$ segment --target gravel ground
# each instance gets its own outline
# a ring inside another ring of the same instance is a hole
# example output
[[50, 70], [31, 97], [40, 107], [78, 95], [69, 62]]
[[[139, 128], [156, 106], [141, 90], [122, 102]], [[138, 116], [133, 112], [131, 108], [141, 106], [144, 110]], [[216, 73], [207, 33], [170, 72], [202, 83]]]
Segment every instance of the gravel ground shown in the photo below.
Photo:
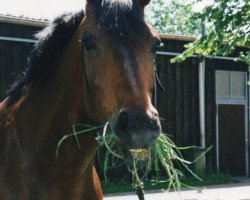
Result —
[[[145, 195], [145, 200], [250, 200], [250, 179], [240, 179], [240, 183], [230, 184], [226, 185], [212, 186], [207, 187], [199, 188], [195, 190], [184, 190], [180, 192], [163, 192], [159, 191], [155, 192], [147, 192]], [[128, 194], [123, 194], [116, 196], [107, 196], [103, 199], [105, 200], [138, 200], [138, 197], [135, 195], [130, 193]]]

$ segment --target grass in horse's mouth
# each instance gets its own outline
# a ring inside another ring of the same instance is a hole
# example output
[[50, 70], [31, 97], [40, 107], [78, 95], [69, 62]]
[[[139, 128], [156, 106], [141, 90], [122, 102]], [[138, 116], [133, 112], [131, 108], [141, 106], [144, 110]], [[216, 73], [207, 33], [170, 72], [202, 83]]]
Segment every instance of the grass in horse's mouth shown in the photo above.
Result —
[[[113, 132], [107, 134], [108, 121], [104, 126], [76, 125], [73, 126], [73, 133], [64, 136], [58, 143], [56, 151], [56, 157], [58, 158], [59, 154], [59, 150], [64, 141], [65, 140], [70, 137], [75, 137], [77, 144], [81, 150], [80, 142], [79, 144], [78, 136], [87, 133], [94, 131], [97, 133], [100, 128], [103, 128], [103, 134], [97, 136], [96, 140], [98, 141], [99, 145], [98, 154], [102, 151], [103, 153], [103, 148], [106, 148], [103, 165], [103, 169], [104, 177], [106, 181], [108, 180], [107, 171], [112, 168], [118, 167], [123, 164], [127, 162], [128, 169], [134, 173], [139, 182], [141, 182], [139, 177], [137, 173], [138, 167], [138, 163], [145, 163], [147, 166], [143, 177], [145, 177], [149, 170], [154, 170], [158, 178], [162, 166], [166, 174], [168, 181], [168, 189], [171, 187], [176, 190], [181, 188], [182, 184], [180, 179], [185, 176], [182, 170], [188, 172], [195, 177], [200, 180], [201, 180], [189, 167], [189, 165], [195, 162], [208, 151], [212, 148], [209, 148], [197, 158], [193, 161], [188, 161], [184, 159], [181, 153], [181, 150], [189, 149], [194, 147], [177, 147], [170, 139], [166, 134], [162, 133], [160, 135], [155, 141], [151, 147], [147, 149], [132, 149], [126, 150], [132, 156], [125, 156], [124, 149], [120, 148], [119, 141], [117, 137]], [[128, 159], [130, 157], [132, 157], [131, 161], [129, 164]], [[178, 164], [178, 168], [175, 168], [176, 164]]]
[[129, 149], [129, 151], [133, 158], [137, 159], [141, 161], [142, 161], [150, 157], [150, 149]]

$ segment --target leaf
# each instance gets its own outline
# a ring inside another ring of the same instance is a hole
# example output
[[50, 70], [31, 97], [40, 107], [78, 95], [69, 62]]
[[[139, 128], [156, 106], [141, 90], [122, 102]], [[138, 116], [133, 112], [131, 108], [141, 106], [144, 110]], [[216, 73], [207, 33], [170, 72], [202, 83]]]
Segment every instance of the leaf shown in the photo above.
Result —
[[[186, 50], [180, 55], [172, 59], [171, 58], [171, 62], [182, 62], [186, 59], [196, 54], [209, 55], [214, 56], [216, 55], [227, 56], [233, 53], [238, 45], [243, 46], [247, 48], [245, 53], [238, 55], [238, 60], [246, 63], [250, 68], [249, 54], [250, 42], [250, 1], [248, 0], [234, 1], [236, 0], [216, 0], [214, 4], [206, 7], [202, 12], [198, 13], [193, 13], [187, 18], [190, 22], [194, 20], [200, 19], [205, 23], [209, 24], [210, 30], [207, 31], [206, 35], [188, 45]], [[200, 2], [195, 0], [194, 2]]]

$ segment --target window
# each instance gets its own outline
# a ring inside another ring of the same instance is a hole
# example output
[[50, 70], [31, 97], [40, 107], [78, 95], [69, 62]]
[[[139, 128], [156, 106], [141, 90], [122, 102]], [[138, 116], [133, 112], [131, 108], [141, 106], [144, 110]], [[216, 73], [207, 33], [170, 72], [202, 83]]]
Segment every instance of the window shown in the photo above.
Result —
[[246, 73], [242, 72], [222, 71], [216, 71], [216, 98], [223, 99], [227, 99], [244, 100], [246, 99], [246, 95], [247, 79]]
[[246, 84], [247, 86], [246, 76], [245, 74], [237, 73], [233, 73], [235, 74], [231, 74], [231, 78], [232, 92], [231, 98], [238, 99], [246, 99]]
[[230, 98], [230, 74], [228, 73], [220, 72], [216, 72], [216, 97], [219, 98], [226, 98], [224, 99]]

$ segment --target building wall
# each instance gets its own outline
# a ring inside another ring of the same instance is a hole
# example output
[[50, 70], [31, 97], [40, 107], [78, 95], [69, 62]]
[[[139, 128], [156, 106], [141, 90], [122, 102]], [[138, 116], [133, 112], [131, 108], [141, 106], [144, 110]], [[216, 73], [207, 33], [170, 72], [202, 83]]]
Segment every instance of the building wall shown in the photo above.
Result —
[[[198, 82], [198, 58], [191, 58], [182, 63], [173, 64], [169, 61], [174, 56], [159, 55], [157, 58], [158, 73], [161, 81], [166, 90], [165, 93], [158, 91], [158, 108], [160, 115], [162, 119], [162, 127], [164, 132], [168, 134], [173, 138], [177, 145], [185, 146], [192, 145], [200, 145], [199, 115]], [[182, 52], [184, 42], [180, 41], [176, 41], [164, 40], [164, 46], [160, 51], [177, 52]]]
[[34, 34], [36, 34], [39, 30], [43, 29], [40, 27], [36, 27], [24, 25], [16, 24], [4, 23], [0, 23], [0, 36], [13, 37], [29, 39], [34, 39]]
[[[6, 41], [0, 39], [0, 102], [5, 96], [6, 91], [27, 66], [27, 58], [34, 44], [30, 42], [20, 42]], [[0, 23], [0, 37], [18, 38], [27, 39], [34, 39], [34, 34], [38, 32], [42, 28], [37, 27], [33, 27], [13, 24]]]

